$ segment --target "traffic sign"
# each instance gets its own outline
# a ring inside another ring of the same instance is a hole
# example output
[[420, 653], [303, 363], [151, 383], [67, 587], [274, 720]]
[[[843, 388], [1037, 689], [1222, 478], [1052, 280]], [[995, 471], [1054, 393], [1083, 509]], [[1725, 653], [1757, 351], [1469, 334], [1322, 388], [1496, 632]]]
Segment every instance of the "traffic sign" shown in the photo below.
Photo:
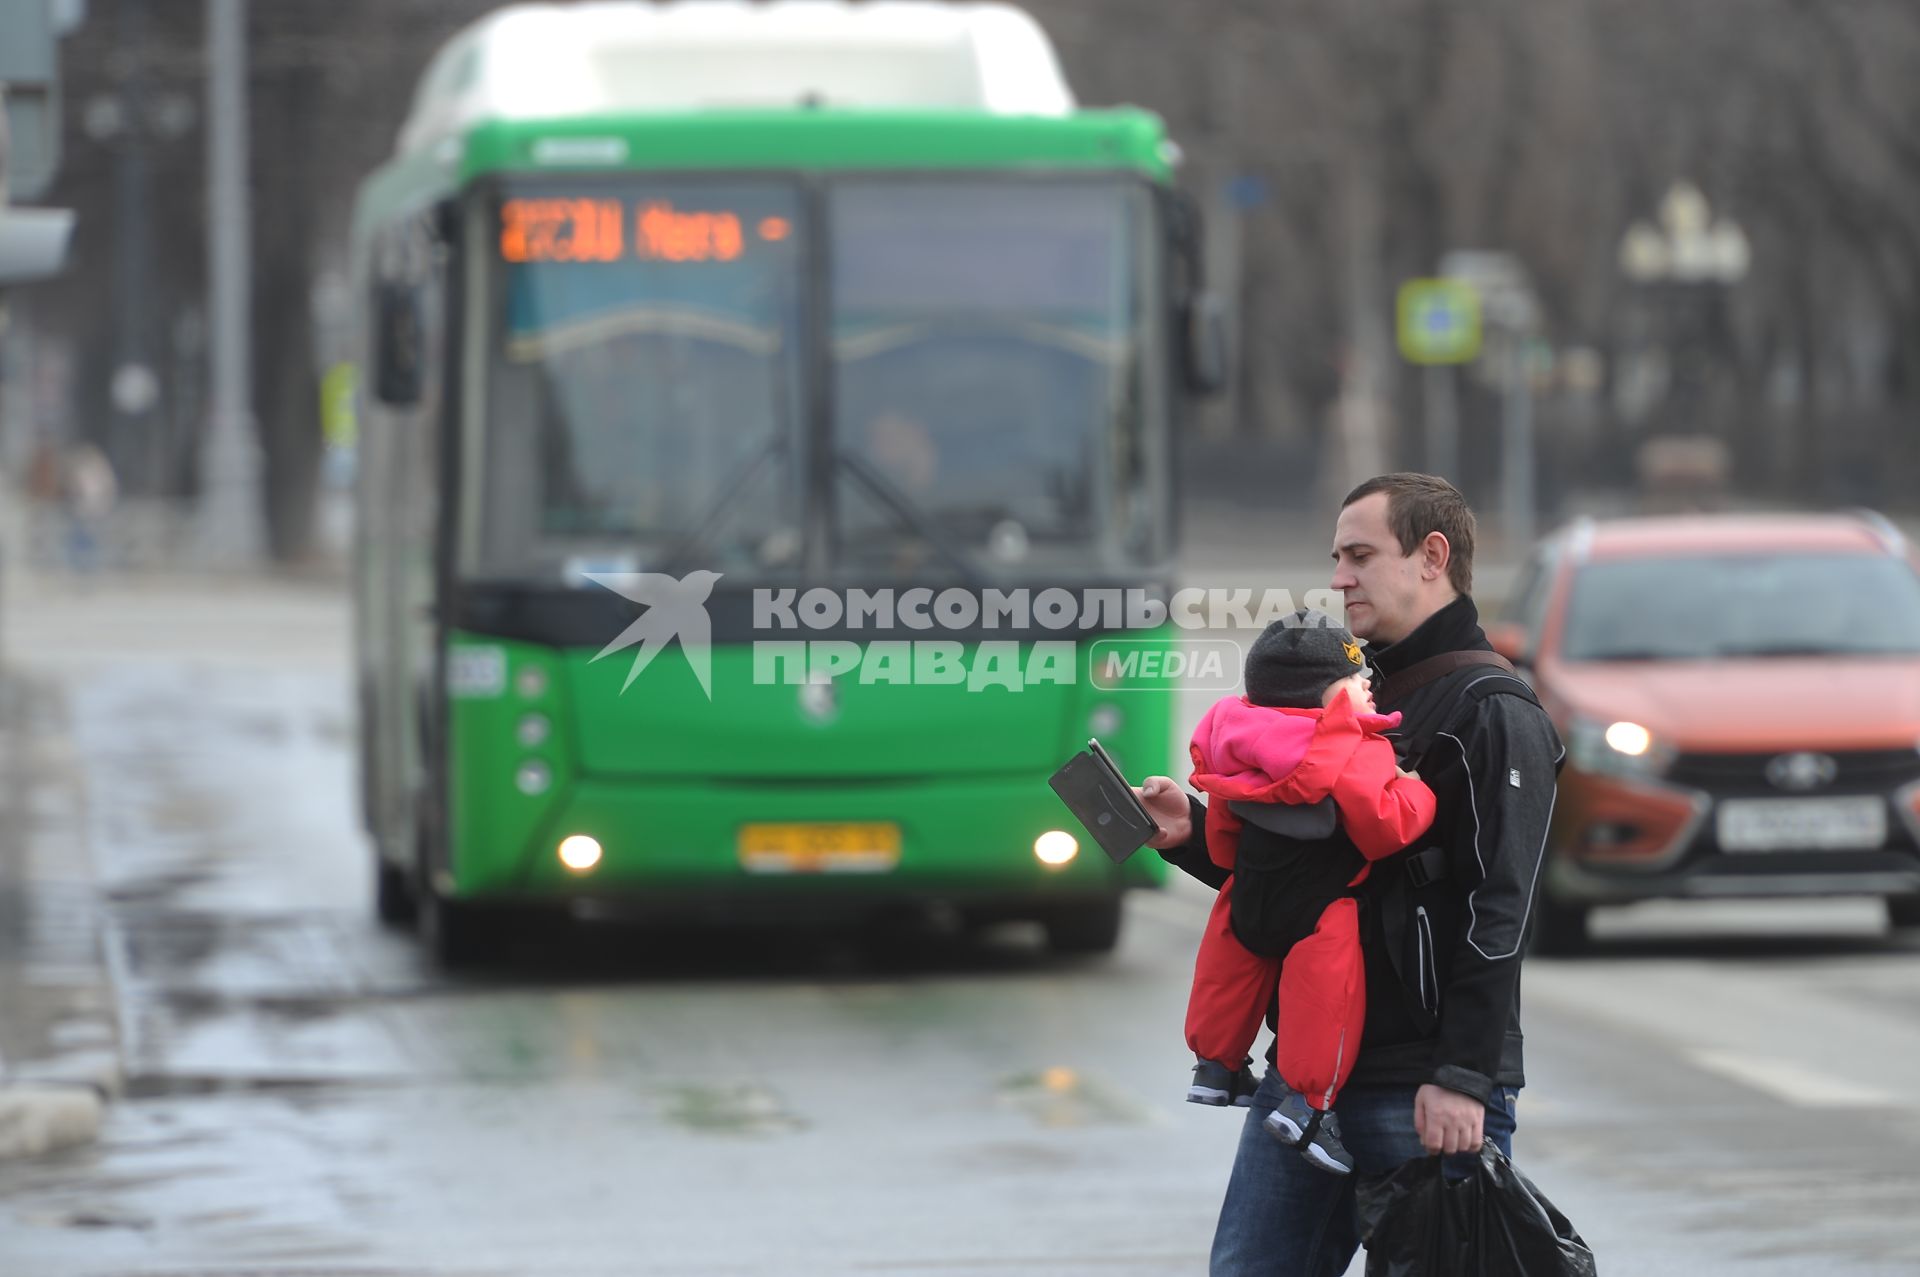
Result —
[[353, 448], [357, 442], [357, 417], [356, 413], [357, 369], [351, 362], [341, 361], [330, 367], [321, 379], [321, 424], [323, 439], [330, 448]]
[[1398, 290], [1398, 344], [1403, 357], [1412, 363], [1427, 365], [1466, 363], [1477, 357], [1481, 343], [1480, 301], [1474, 288], [1454, 279], [1411, 279]]

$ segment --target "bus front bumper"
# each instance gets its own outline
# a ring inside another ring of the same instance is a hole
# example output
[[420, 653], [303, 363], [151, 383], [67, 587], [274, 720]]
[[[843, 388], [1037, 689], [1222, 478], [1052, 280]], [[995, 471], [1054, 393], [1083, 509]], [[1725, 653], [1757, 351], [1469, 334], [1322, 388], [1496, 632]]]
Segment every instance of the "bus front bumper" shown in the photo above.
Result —
[[[588, 777], [572, 785], [538, 833], [522, 847], [487, 846], [484, 830], [454, 850], [456, 896], [593, 903], [643, 912], [667, 904], [731, 916], [791, 909], [862, 912], [894, 905], [949, 904], [971, 911], [1029, 917], [1040, 906], [1105, 897], [1128, 887], [1159, 885], [1166, 867], [1152, 851], [1139, 851], [1121, 867], [1113, 864], [1038, 776], [921, 781], [784, 783], [765, 785], [708, 782], [644, 783]], [[602, 854], [588, 870], [568, 868], [558, 853], [565, 839], [583, 835], [596, 841]], [[1061, 832], [1072, 837], [1078, 850], [1066, 863], [1046, 864], [1036, 846], [1057, 855]]]

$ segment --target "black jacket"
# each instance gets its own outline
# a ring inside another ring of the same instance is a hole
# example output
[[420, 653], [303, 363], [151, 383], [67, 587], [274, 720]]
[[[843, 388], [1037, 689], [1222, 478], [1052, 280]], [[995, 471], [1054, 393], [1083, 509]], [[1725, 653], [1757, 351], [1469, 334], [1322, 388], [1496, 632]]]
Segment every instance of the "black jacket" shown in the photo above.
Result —
[[[1364, 1038], [1350, 1081], [1352, 1085], [1436, 1083], [1486, 1101], [1495, 1087], [1524, 1084], [1518, 981], [1531, 902], [1545, 847], [1562, 749], [1556, 731], [1524, 682], [1496, 668], [1471, 665], [1377, 708], [1405, 716], [1395, 743], [1440, 800], [1435, 826], [1407, 852], [1379, 863], [1359, 892], [1368, 995]], [[1280, 955], [1312, 927], [1308, 896], [1324, 904], [1324, 887], [1358, 864], [1358, 853], [1341, 833], [1311, 846], [1248, 825], [1237, 852], [1232, 908], [1234, 933], [1253, 952]], [[1374, 691], [1394, 673], [1431, 656], [1458, 650], [1490, 650], [1471, 599], [1462, 596], [1398, 643], [1368, 651], [1378, 673]], [[1226, 877], [1206, 856], [1203, 805], [1192, 802], [1194, 838], [1162, 856], [1216, 889]], [[1420, 884], [1406, 862], [1429, 847], [1439, 851], [1420, 862], [1439, 876]], [[1313, 889], [1303, 893], [1302, 866], [1323, 865]]]

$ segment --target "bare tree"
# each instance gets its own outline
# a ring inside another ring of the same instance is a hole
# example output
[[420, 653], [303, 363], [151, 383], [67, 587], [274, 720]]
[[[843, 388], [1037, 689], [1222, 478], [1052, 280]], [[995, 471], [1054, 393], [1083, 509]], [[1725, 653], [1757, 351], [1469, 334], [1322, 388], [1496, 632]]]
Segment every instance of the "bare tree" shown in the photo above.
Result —
[[[1678, 178], [1690, 179], [1749, 232], [1753, 271], [1711, 303], [1696, 346], [1706, 393], [1683, 414], [1633, 419], [1603, 410], [1587, 434], [1558, 429], [1555, 404], [1544, 406], [1554, 489], [1631, 475], [1625, 458], [1648, 432], [1687, 427], [1736, 442], [1743, 484], [1782, 495], [1915, 502], [1920, 443], [1909, 427], [1920, 385], [1920, 9], [1905, 0], [1457, 0], [1200, 0], [1175, 8], [1139, 0], [1031, 0], [1084, 102], [1141, 104], [1161, 112], [1189, 157], [1182, 179], [1232, 234], [1242, 330], [1235, 437], [1280, 450], [1303, 487], [1325, 455], [1331, 408], [1363, 364], [1387, 407], [1389, 462], [1419, 464], [1420, 403], [1398, 359], [1370, 357], [1401, 280], [1433, 271], [1447, 248], [1505, 249], [1527, 264], [1553, 344], [1627, 350], [1664, 303], [1620, 275], [1619, 236]], [[36, 322], [86, 358], [78, 386], [82, 432], [109, 444], [132, 491], [191, 493], [199, 416], [192, 379], [194, 318], [201, 308], [203, 151], [196, 131], [129, 133], [100, 102], [131, 99], [147, 121], [164, 99], [199, 101], [201, 4], [191, 0], [102, 2], [66, 48], [70, 111], [61, 201], [82, 210], [70, 277], [34, 298]], [[451, 32], [493, 6], [483, 0], [279, 0], [251, 7], [258, 415], [268, 467], [268, 514], [275, 553], [297, 559], [309, 545], [320, 434], [311, 294], [317, 276], [342, 264], [353, 189], [388, 153], [421, 66]], [[153, 361], [165, 391], [151, 422], [114, 408], [106, 388], [131, 347]], [[1500, 462], [1488, 404], [1471, 399], [1461, 438], [1468, 486], [1489, 484]], [[120, 193], [139, 193], [145, 235], [131, 234]], [[138, 145], [147, 180], [128, 184], [128, 145]], [[127, 258], [143, 241], [152, 247], [139, 270]]]

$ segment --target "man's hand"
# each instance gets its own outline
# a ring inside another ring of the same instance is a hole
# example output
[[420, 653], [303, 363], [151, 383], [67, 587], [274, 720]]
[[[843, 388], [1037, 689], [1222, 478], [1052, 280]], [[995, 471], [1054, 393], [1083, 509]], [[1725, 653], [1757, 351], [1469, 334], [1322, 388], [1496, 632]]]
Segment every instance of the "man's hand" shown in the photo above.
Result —
[[1485, 1106], [1473, 1097], [1430, 1083], [1421, 1086], [1416, 1094], [1414, 1116], [1416, 1131], [1423, 1146], [1429, 1154], [1452, 1154], [1478, 1151], [1483, 1141]]
[[1175, 781], [1165, 776], [1149, 776], [1135, 790], [1159, 827], [1159, 832], [1145, 844], [1157, 851], [1183, 845], [1192, 835], [1191, 809], [1187, 798]]

